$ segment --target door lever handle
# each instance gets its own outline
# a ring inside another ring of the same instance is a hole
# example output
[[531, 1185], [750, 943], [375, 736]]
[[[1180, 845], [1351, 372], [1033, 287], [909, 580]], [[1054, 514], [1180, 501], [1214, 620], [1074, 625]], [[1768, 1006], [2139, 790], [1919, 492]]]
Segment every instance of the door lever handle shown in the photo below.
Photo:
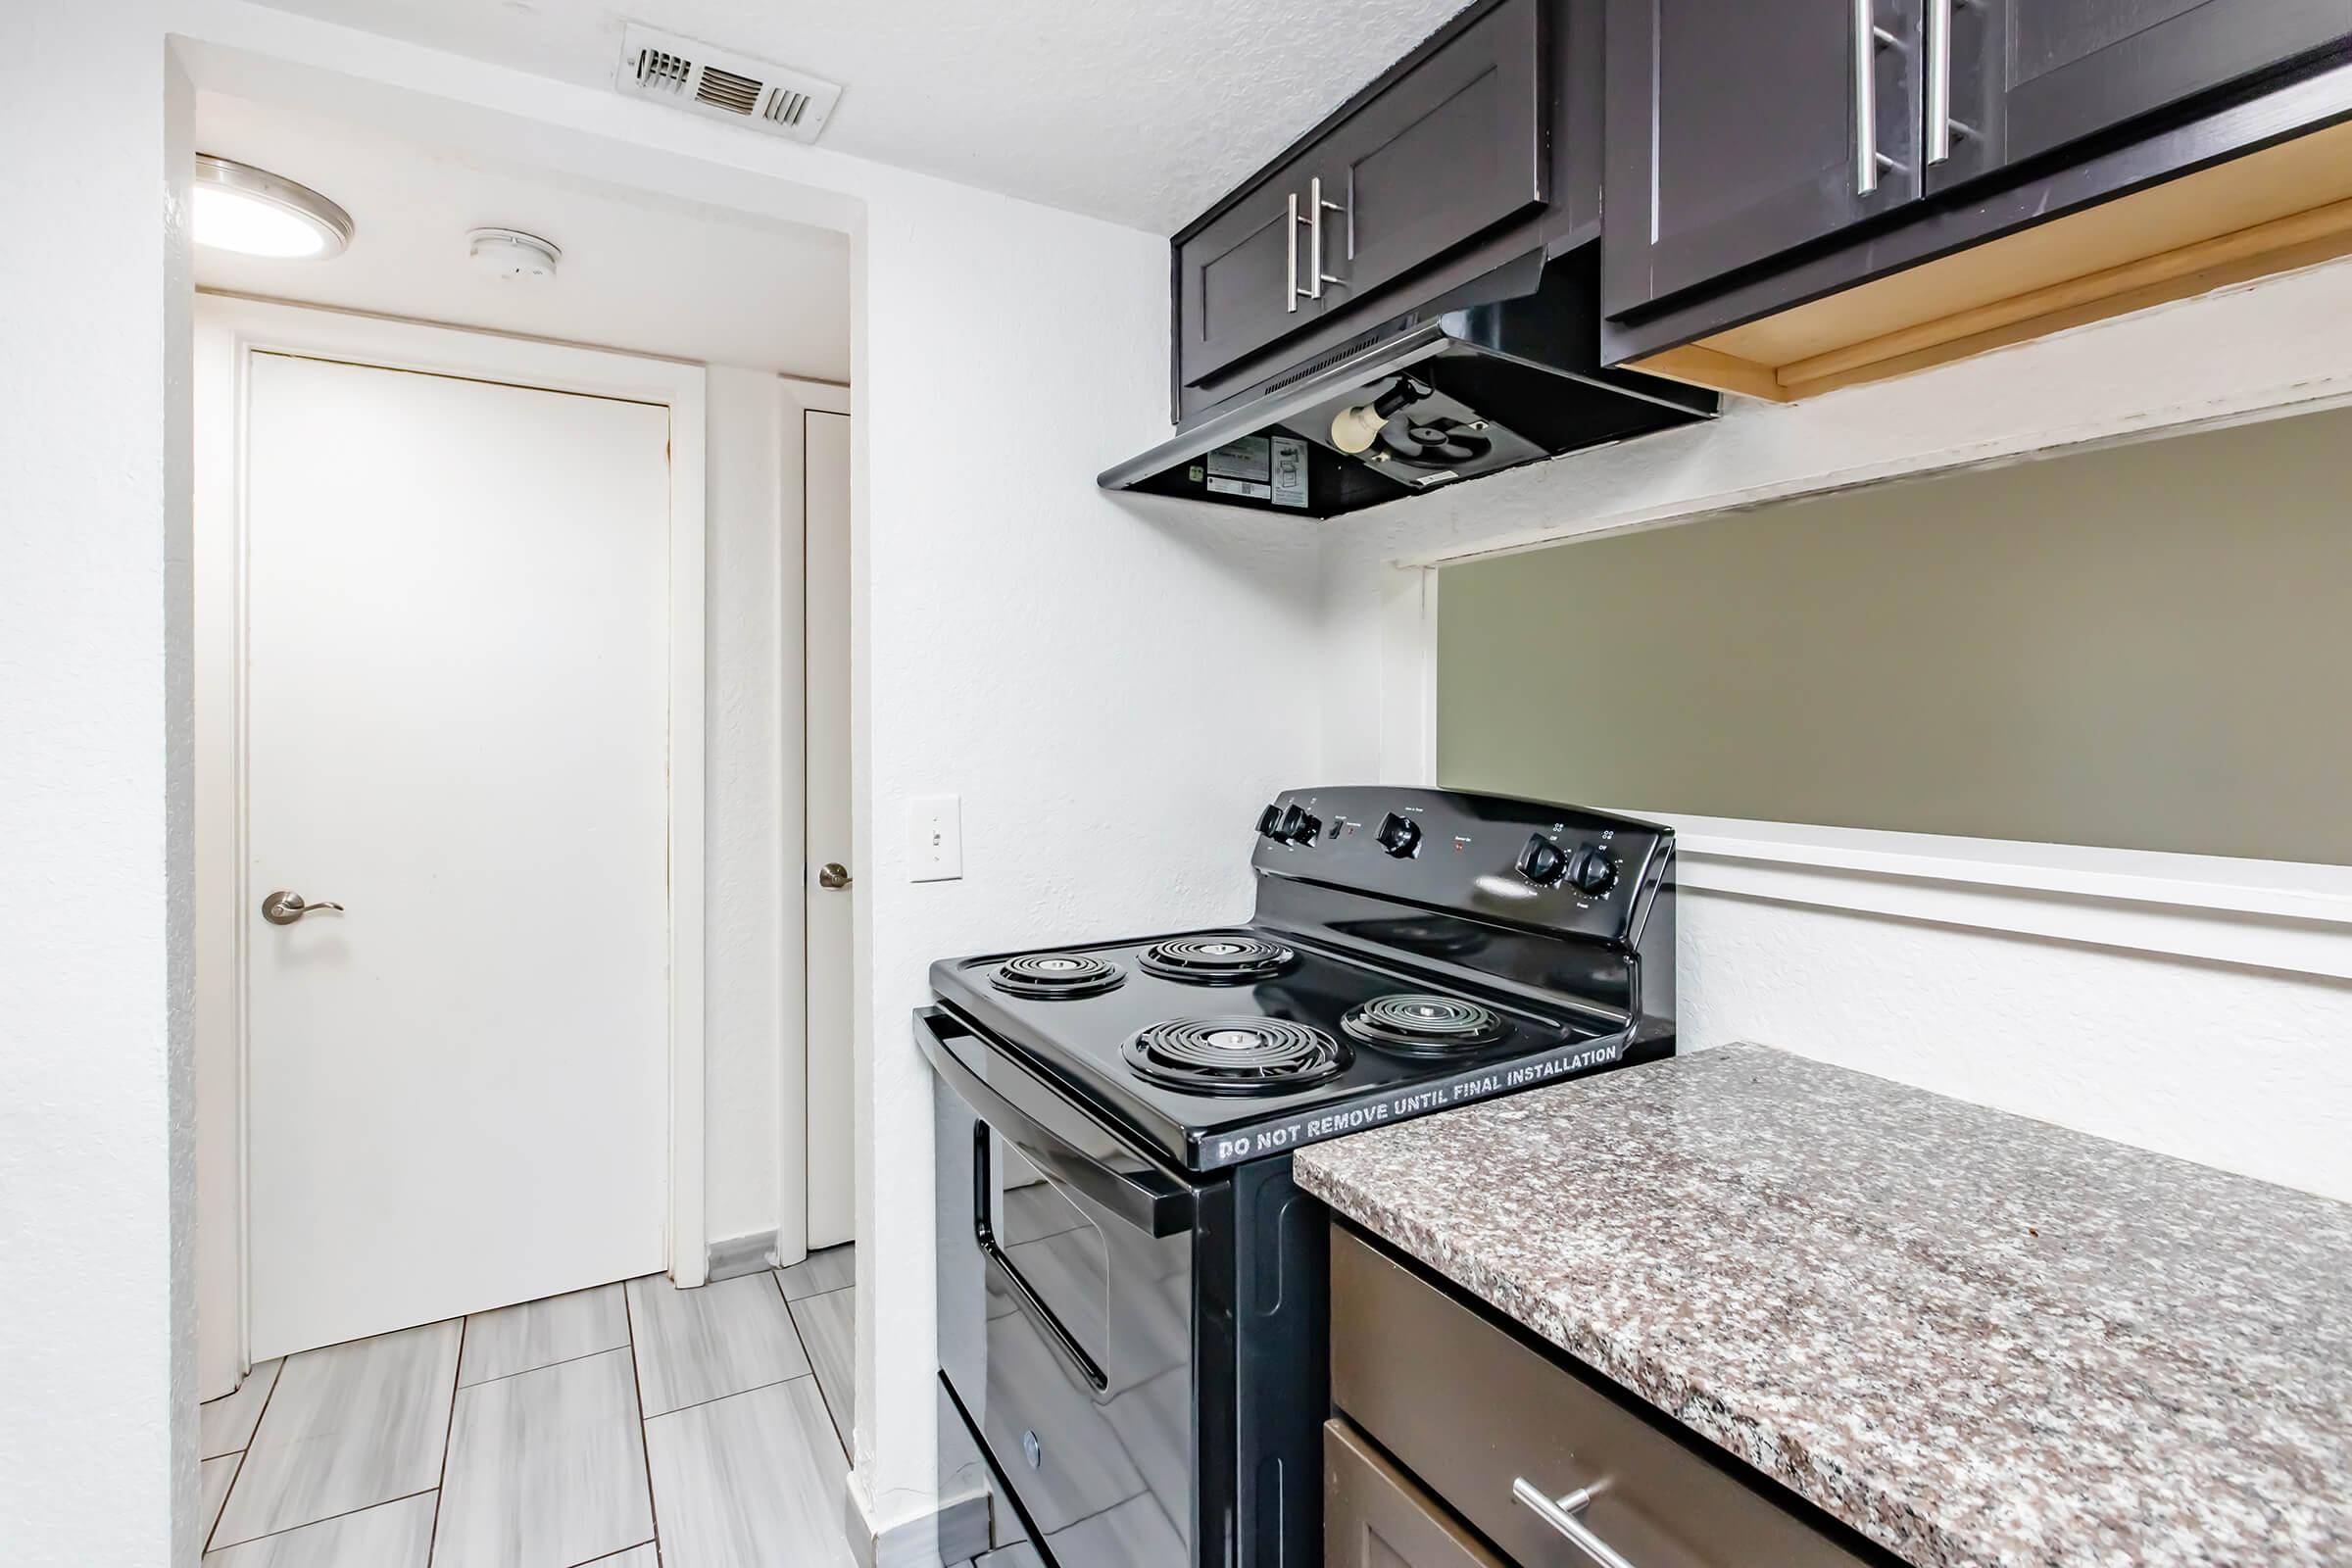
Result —
[[343, 911], [344, 906], [337, 903], [322, 901], [308, 901], [300, 894], [279, 889], [267, 895], [260, 907], [264, 919], [275, 925], [291, 925], [303, 918], [306, 914], [321, 910]]
[[820, 887], [829, 890], [841, 890], [851, 886], [852, 878], [846, 867], [838, 862], [827, 862], [819, 870], [817, 879]]

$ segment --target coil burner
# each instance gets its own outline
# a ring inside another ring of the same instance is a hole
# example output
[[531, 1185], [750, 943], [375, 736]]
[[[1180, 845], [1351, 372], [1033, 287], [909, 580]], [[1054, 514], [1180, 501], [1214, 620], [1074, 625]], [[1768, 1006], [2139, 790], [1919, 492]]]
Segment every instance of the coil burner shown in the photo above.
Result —
[[1147, 972], [1165, 978], [1208, 985], [1241, 984], [1273, 977], [1293, 967], [1298, 959], [1294, 949], [1237, 932], [1172, 938], [1155, 944], [1144, 953], [1140, 961]]
[[1130, 1037], [1122, 1053], [1133, 1071], [1149, 1081], [1193, 1093], [1239, 1096], [1277, 1093], [1323, 1081], [1343, 1071], [1351, 1058], [1348, 1046], [1318, 1029], [1286, 1020], [1247, 1016], [1176, 1019], [1149, 1026]]
[[1125, 978], [1124, 971], [1114, 964], [1089, 955], [1062, 953], [1040, 953], [1013, 957], [999, 966], [989, 978], [997, 989], [1015, 996], [1035, 998], [1074, 998], [1098, 995], [1119, 986]]
[[1351, 1037], [1391, 1054], [1415, 1057], [1440, 1057], [1484, 1051], [1508, 1038], [1511, 1028], [1494, 1009], [1467, 1001], [1436, 995], [1400, 994], [1379, 997], [1350, 1009], [1342, 1019], [1342, 1028]]

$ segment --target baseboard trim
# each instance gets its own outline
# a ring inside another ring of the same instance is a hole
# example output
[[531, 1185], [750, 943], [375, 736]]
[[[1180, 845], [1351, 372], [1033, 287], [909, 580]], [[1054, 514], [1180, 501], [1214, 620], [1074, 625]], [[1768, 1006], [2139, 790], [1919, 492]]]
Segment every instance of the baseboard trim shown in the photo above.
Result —
[[876, 1536], [854, 1486], [844, 1488], [844, 1533], [858, 1568], [958, 1568], [990, 1550], [990, 1499], [985, 1490], [942, 1502], [934, 1510], [893, 1526]]
[[770, 1229], [709, 1244], [707, 1250], [708, 1279], [713, 1282], [755, 1273], [774, 1265], [776, 1255], [777, 1232]]

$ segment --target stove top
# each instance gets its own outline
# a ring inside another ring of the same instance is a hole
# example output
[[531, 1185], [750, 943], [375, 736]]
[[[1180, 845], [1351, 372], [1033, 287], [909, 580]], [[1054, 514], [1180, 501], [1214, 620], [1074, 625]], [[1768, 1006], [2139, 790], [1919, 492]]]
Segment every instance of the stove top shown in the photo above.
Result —
[[[1204, 1172], [1330, 1137], [1671, 1049], [1671, 980], [1642, 996], [1642, 954], [1654, 951], [1671, 964], [1671, 915], [1653, 922], [1671, 857], [1671, 835], [1648, 824], [1551, 806], [1435, 791], [1369, 789], [1291, 793], [1259, 816], [1257, 911], [1234, 927], [941, 961], [930, 970], [934, 994], [978, 1033], [955, 1052], [1004, 1055], [1083, 1106], [1102, 1126], [1178, 1169]], [[985, 1080], [997, 1069], [982, 1058], [964, 1064]]]
[[[1438, 994], [1427, 976], [1314, 947], [1288, 933], [1241, 928], [1054, 951], [1054, 956], [1123, 972], [1117, 987], [1082, 996], [1007, 991], [997, 977], [1007, 968], [1026, 973], [1031, 956], [990, 956], [934, 965], [932, 987], [949, 1006], [997, 1040], [1017, 1050], [1098, 1112], [1192, 1169], [1205, 1169], [1291, 1145], [1277, 1130], [1355, 1102], [1383, 1102], [1397, 1089], [1437, 1095], [1423, 1109], [1482, 1096], [1452, 1090], [1563, 1053], [1572, 1057], [1624, 1037], [1605, 1020], [1455, 985]], [[1244, 944], [1282, 951], [1287, 965], [1271, 977], [1217, 985], [1154, 971], [1149, 953]], [[1408, 1038], [1396, 1022], [1399, 1015], [1427, 1028], [1432, 1038]]]

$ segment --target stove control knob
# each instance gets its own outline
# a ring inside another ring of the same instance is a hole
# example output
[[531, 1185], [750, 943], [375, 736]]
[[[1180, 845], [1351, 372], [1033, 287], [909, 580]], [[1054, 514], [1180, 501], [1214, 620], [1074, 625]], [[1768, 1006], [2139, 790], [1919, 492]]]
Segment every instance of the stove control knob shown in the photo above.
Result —
[[1516, 869], [1529, 881], [1539, 886], [1550, 886], [1561, 880], [1568, 859], [1553, 842], [1540, 833], [1531, 836], [1516, 861]]
[[1419, 824], [1399, 813], [1392, 811], [1382, 817], [1375, 834], [1376, 840], [1388, 855], [1395, 858], [1410, 858], [1414, 853], [1423, 833]]
[[1568, 882], [1580, 893], [1593, 898], [1605, 895], [1617, 882], [1618, 868], [1614, 860], [1599, 846], [1586, 846], [1576, 851], [1569, 858], [1566, 874]]
[[1312, 843], [1321, 826], [1320, 820], [1295, 803], [1283, 811], [1274, 831], [1274, 837], [1289, 844], [1301, 845]]
[[1263, 808], [1256, 822], [1256, 831], [1260, 836], [1275, 837], [1282, 814], [1281, 808], [1277, 805], [1269, 804]]

